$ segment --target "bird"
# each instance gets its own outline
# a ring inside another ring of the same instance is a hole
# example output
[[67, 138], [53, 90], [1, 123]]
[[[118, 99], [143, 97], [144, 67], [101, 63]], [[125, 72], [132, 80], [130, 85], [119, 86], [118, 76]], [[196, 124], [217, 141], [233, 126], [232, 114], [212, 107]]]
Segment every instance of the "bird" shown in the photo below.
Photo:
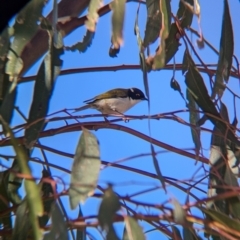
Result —
[[124, 113], [125, 112], [138, 103], [144, 100], [148, 100], [140, 89], [136, 88], [131, 88], [127, 89], [123, 88], [116, 88], [96, 96], [88, 100], [84, 101], [85, 105], [81, 107], [76, 109], [74, 112], [76, 112], [91, 108], [95, 109], [99, 111], [103, 114], [114, 115], [123, 115]]

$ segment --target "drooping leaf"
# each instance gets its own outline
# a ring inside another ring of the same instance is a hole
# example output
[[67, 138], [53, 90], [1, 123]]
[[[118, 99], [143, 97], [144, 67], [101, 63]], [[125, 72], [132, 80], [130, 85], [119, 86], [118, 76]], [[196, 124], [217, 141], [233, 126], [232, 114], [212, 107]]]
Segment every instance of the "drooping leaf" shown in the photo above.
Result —
[[[41, 228], [45, 227], [49, 220], [50, 216], [51, 208], [55, 200], [53, 197], [54, 191], [53, 184], [52, 186], [51, 181], [53, 181], [53, 178], [52, 178], [50, 173], [44, 168], [42, 172], [42, 178], [40, 182], [41, 189], [43, 202], [44, 212], [43, 216], [39, 217], [39, 224]], [[49, 182], [46, 181], [48, 180]]]
[[170, 29], [169, 34], [165, 41], [165, 64], [166, 64], [171, 60], [178, 50], [178, 49], [180, 45], [179, 41], [181, 36], [177, 27], [176, 23], [172, 23]]
[[53, 203], [51, 207], [51, 223], [52, 221], [51, 229], [49, 233], [45, 234], [43, 240], [51, 240], [55, 239], [62, 240], [67, 240], [69, 239], [68, 235], [67, 226], [64, 220], [64, 217], [58, 205], [59, 204]]
[[223, 15], [222, 28], [220, 44], [220, 49], [218, 63], [215, 80], [212, 96], [213, 99], [217, 94], [220, 98], [221, 97], [225, 88], [224, 83], [224, 79], [227, 83], [229, 78], [230, 72], [232, 65], [232, 59], [234, 47], [233, 32], [232, 26], [231, 17], [227, 0], [224, 0], [224, 11]]
[[124, 231], [124, 233], [123, 240], [144, 240], [146, 239], [142, 229], [139, 225], [138, 222], [132, 217], [128, 216], [126, 217], [125, 218], [125, 225], [126, 231]]
[[99, 208], [98, 215], [98, 220], [100, 225], [102, 229], [108, 231], [111, 227], [113, 224], [114, 217], [117, 211], [120, 209], [121, 205], [118, 197], [114, 191], [113, 190], [111, 185], [110, 184], [106, 190], [105, 190], [102, 201]]
[[177, 80], [173, 77], [172, 76], [170, 83], [171, 88], [175, 90], [176, 91], [178, 91], [181, 96], [182, 97], [184, 101], [186, 101], [184, 96], [181, 90], [181, 88]]
[[99, 16], [98, 13], [98, 9], [103, 5], [103, 1], [101, 0], [91, 0], [89, 5], [87, 19], [85, 23], [87, 29], [92, 32], [95, 32], [96, 24], [98, 20]]
[[147, 14], [147, 19], [144, 36], [143, 45], [145, 48], [150, 44], [154, 43], [159, 36], [160, 30], [162, 25], [161, 20], [162, 22], [161, 12], [159, 11], [160, 7], [159, 4], [159, 0], [146, 0]]
[[[8, 61], [7, 56], [10, 45], [9, 37], [10, 38], [8, 31], [8, 27], [1, 33], [0, 38], [0, 89], [0, 114], [9, 125], [12, 117], [16, 96], [16, 91], [17, 91], [13, 86], [13, 85], [9, 80], [9, 76], [5, 71], [6, 66]], [[14, 89], [11, 92], [10, 89]], [[5, 133], [5, 128], [4, 131]]]
[[173, 226], [171, 226], [173, 234], [173, 239], [170, 240], [178, 239], [176, 240], [182, 240], [182, 237], [180, 231], [177, 227]]
[[158, 165], [158, 160], [157, 160], [155, 151], [153, 146], [151, 143], [151, 151], [154, 167], [157, 174], [158, 178], [160, 181], [163, 187], [163, 188], [165, 191], [166, 193], [166, 188], [165, 181], [162, 175], [159, 164]]
[[30, 232], [31, 224], [29, 217], [29, 211], [28, 204], [26, 199], [24, 199], [20, 205], [18, 207], [16, 213], [16, 217], [14, 227], [13, 229], [12, 240], [25, 240]]
[[188, 70], [185, 76], [185, 81], [189, 91], [190, 91], [195, 101], [202, 110], [207, 116], [209, 119], [217, 128], [223, 135], [224, 137], [226, 134], [227, 139], [233, 143], [238, 147], [240, 146], [240, 143], [236, 137], [233, 131], [230, 131], [229, 128], [226, 123], [222, 119], [210, 97], [208, 94], [208, 92], [201, 75], [200, 74], [193, 61], [188, 51], [185, 51], [185, 56], [188, 60], [187, 62]]
[[37, 239], [41, 237], [42, 234], [39, 228], [38, 221], [38, 216], [41, 216], [43, 213], [43, 208], [41, 200], [40, 193], [39, 189], [32, 177], [30, 167], [29, 169], [28, 162], [28, 155], [27, 155], [25, 150], [19, 143], [15, 138], [13, 133], [12, 131], [6, 122], [0, 117], [0, 119], [2, 123], [7, 131], [10, 137], [14, 150], [16, 154], [16, 158], [18, 161], [19, 166], [22, 174], [23, 174], [31, 179], [32, 180], [26, 179], [25, 178], [24, 185], [26, 193], [26, 198], [29, 209], [30, 215], [30, 220], [33, 230], [34, 237]]
[[123, 28], [125, 12], [125, 6], [126, 0], [113, 0], [110, 4], [110, 8], [112, 11], [112, 36], [111, 41], [114, 48], [115, 49], [119, 49], [120, 47], [123, 43]]
[[[86, 233], [86, 229], [80, 230], [82, 229], [77, 229], [76, 240], [87, 240]], [[78, 217], [80, 217], [78, 218], [83, 217], [83, 213], [82, 212], [80, 204], [79, 207], [79, 212]]]
[[45, 117], [48, 111], [49, 102], [51, 97], [54, 86], [54, 83], [58, 75], [59, 75], [62, 64], [62, 61], [59, 56], [63, 53], [62, 36], [60, 32], [58, 32], [56, 43], [54, 43], [52, 36], [51, 38], [50, 49], [48, 53], [45, 57], [41, 65], [36, 78], [33, 98], [29, 114], [28, 121], [28, 126], [25, 131], [25, 145], [29, 148], [31, 148], [37, 139], [40, 131], [43, 129], [44, 125]]
[[26, 44], [28, 43], [38, 30], [38, 26], [37, 22], [42, 15], [42, 10], [45, 4], [45, 0], [32, 0], [27, 4], [25, 8], [23, 8], [17, 16], [14, 26], [13, 25], [14, 31], [14, 37], [13, 41], [11, 45], [11, 49], [8, 54], [8, 58], [9, 60], [6, 67], [6, 73], [10, 75], [10, 81], [14, 80], [16, 86], [16, 84], [18, 75], [22, 69], [23, 65], [22, 61], [20, 57], [22, 51]]
[[79, 42], [70, 47], [65, 47], [66, 50], [76, 51], [77, 49], [80, 53], [84, 53], [87, 49], [92, 43], [93, 38], [94, 38], [95, 33], [88, 30], [87, 31], [87, 32], [85, 36], [84, 37], [82, 42]]
[[[179, 0], [179, 8], [177, 13], [177, 17], [181, 20], [181, 27], [184, 28], [190, 27], [192, 22], [193, 17], [193, 13], [183, 4], [181, 0]], [[194, 4], [193, 0], [185, 0], [185, 2], [187, 2], [192, 5]]]
[[177, 200], [178, 199], [173, 198], [172, 201], [173, 207], [174, 205], [173, 214], [174, 220], [176, 223], [183, 224], [186, 222], [186, 213], [185, 211]]
[[[9, 124], [10, 124], [13, 115], [13, 111], [16, 98], [17, 94], [17, 88], [15, 87], [11, 87], [15, 84], [14, 83], [8, 82], [8, 85], [7, 92], [4, 98], [0, 108], [0, 114], [5, 121]], [[6, 135], [6, 130], [3, 125], [4, 132]], [[10, 90], [13, 89], [12, 91]], [[0, 122], [1, 124], [1, 120]]]
[[221, 223], [221, 224], [230, 228], [237, 231], [240, 231], [240, 225], [238, 220], [233, 219], [227, 215], [213, 209], [211, 209], [201, 208], [201, 209], [204, 213], [208, 215], [215, 221]]
[[0, 38], [0, 77], [0, 107], [7, 92], [8, 87], [9, 83], [9, 76], [5, 73], [5, 69], [7, 62], [7, 56], [10, 44], [8, 30], [7, 28], [1, 33]]
[[148, 107], [150, 107], [150, 98], [148, 82], [147, 68], [146, 61], [142, 45], [143, 43], [140, 34], [139, 25], [138, 27], [138, 22], [139, 6], [138, 8], [135, 23], [134, 28], [134, 32], [137, 38], [138, 48], [139, 46], [139, 51], [140, 63], [143, 74], [143, 78], [145, 91], [147, 97], [149, 101], [148, 102]]
[[160, 36], [161, 40], [159, 48], [155, 56], [154, 55], [153, 65], [153, 69], [158, 70], [156, 69], [160, 69], [165, 66], [166, 53], [165, 46], [165, 41], [169, 34], [169, 32], [171, 21], [171, 8], [170, 1], [166, 0], [161, 0], [160, 3], [160, 10], [162, 18], [161, 23], [162, 21], [162, 26], [160, 32]]
[[7, 187], [7, 191], [8, 199], [14, 204], [12, 205], [19, 204], [20, 204], [21, 200], [21, 198], [18, 192], [18, 191], [22, 184], [23, 179], [17, 176], [17, 173], [20, 173], [20, 167], [17, 159], [15, 159], [10, 170], [9, 171], [8, 182]]
[[195, 126], [194, 128], [191, 128], [191, 132], [193, 141], [195, 145], [195, 147], [196, 155], [198, 156], [201, 147], [200, 132], [200, 127], [197, 126], [198, 123], [200, 119], [199, 108], [196, 103], [194, 99], [188, 89], [187, 90], [187, 94], [189, 113], [189, 120], [191, 124]]
[[95, 136], [88, 130], [83, 128], [81, 136], [78, 143], [74, 158], [73, 167], [72, 165], [71, 183], [69, 191], [69, 197], [71, 208], [75, 209], [80, 202], [84, 202], [88, 196], [92, 195], [97, 183], [100, 167], [101, 162], [100, 161], [100, 155], [98, 142]]
[[[7, 186], [7, 182], [9, 174], [9, 170], [5, 170], [5, 171], [0, 172], [0, 197], [1, 195], [0, 202], [0, 211], [5, 213], [10, 206], [10, 201], [8, 198], [7, 192], [6, 190]], [[11, 212], [7, 212], [6, 214], [1, 214], [0, 221], [1, 226], [2, 224], [3, 229], [11, 229], [12, 227], [12, 225]]]
[[109, 51], [109, 56], [113, 58], [118, 56], [117, 55], [120, 51], [120, 47], [119, 49], [115, 49], [114, 47], [110, 46]]

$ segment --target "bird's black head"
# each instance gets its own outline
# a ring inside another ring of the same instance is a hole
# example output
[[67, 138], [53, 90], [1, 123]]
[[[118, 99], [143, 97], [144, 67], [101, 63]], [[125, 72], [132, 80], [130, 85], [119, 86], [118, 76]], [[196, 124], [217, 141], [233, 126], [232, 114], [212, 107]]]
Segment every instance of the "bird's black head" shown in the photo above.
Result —
[[132, 98], [134, 100], [145, 100], [149, 101], [148, 100], [145, 96], [144, 94], [140, 89], [136, 88], [131, 88], [128, 90], [128, 94], [129, 98]]

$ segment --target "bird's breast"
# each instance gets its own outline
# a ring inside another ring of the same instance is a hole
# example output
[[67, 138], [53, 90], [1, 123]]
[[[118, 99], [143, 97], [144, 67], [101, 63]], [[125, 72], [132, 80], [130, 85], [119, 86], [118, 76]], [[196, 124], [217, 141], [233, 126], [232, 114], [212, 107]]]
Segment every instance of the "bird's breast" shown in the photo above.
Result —
[[123, 113], [125, 112], [139, 102], [141, 100], [134, 100], [130, 98], [126, 97], [128, 98], [116, 98], [104, 99], [100, 100], [95, 103], [94, 104], [98, 110], [102, 112], [104, 114], [112, 114]]

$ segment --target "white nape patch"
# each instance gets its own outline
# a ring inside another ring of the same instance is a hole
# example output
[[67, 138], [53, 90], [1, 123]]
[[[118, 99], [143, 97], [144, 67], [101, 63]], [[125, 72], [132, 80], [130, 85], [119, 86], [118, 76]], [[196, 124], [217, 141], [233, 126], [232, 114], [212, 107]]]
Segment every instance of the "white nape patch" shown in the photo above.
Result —
[[221, 152], [221, 148], [218, 146], [212, 145], [211, 147], [210, 154], [209, 163], [210, 161], [211, 165], [214, 165], [222, 156], [223, 158], [223, 154]]
[[[208, 190], [208, 195], [207, 193], [208, 198], [209, 198], [213, 197], [217, 195], [217, 192], [215, 187], [217, 184], [215, 179], [211, 179], [210, 186]], [[213, 201], [208, 201], [206, 204], [206, 206], [207, 208], [211, 208], [213, 204]], [[211, 187], [212, 185], [213, 187], [213, 188]]]
[[134, 92], [133, 88], [130, 88], [131, 92]]
[[128, 98], [119, 98], [103, 99], [96, 102], [94, 104], [97, 110], [101, 111], [104, 114], [115, 114], [122, 113], [122, 114], [142, 100], [134, 100], [130, 98], [126, 97]]
[[239, 173], [239, 168], [240, 167], [236, 166], [237, 162], [237, 160], [234, 153], [233, 152], [230, 148], [231, 147], [227, 146], [227, 157], [229, 166], [233, 174], [237, 177]]

